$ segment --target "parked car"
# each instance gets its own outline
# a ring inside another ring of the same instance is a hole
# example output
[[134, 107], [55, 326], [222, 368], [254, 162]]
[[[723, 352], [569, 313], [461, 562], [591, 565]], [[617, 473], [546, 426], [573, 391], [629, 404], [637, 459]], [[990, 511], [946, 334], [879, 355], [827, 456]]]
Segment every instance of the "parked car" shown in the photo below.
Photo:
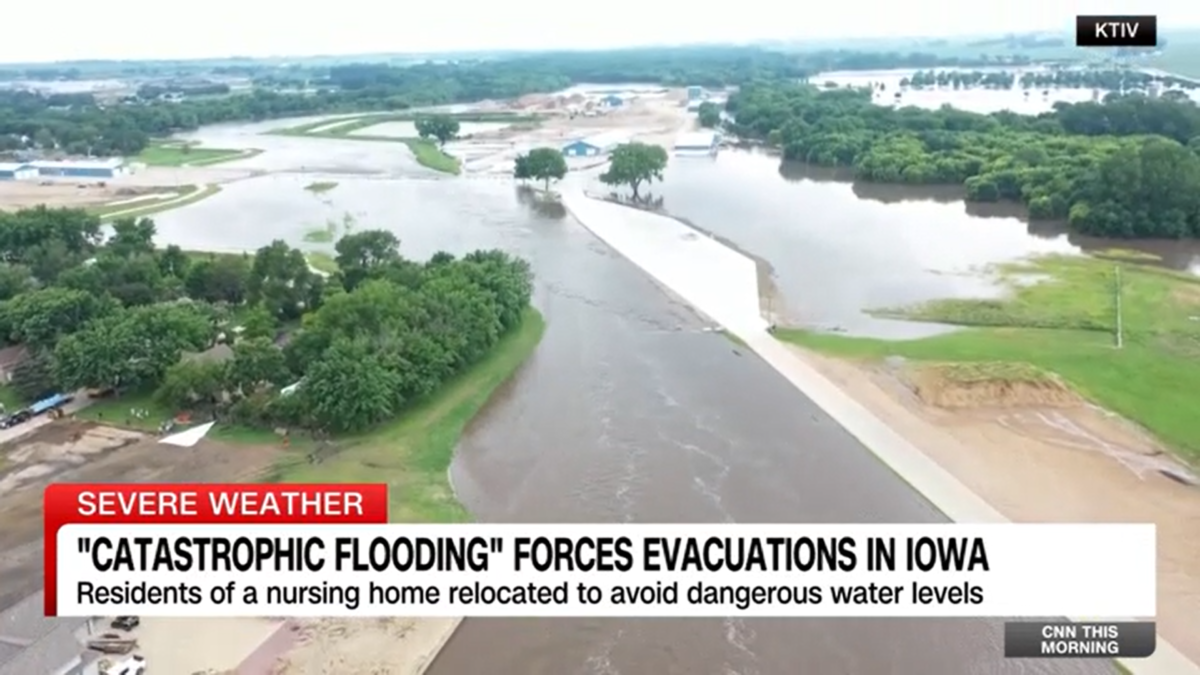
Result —
[[140, 625], [140, 621], [139, 617], [133, 616], [122, 616], [116, 618], [111, 624], [112, 628], [125, 631], [131, 631]]

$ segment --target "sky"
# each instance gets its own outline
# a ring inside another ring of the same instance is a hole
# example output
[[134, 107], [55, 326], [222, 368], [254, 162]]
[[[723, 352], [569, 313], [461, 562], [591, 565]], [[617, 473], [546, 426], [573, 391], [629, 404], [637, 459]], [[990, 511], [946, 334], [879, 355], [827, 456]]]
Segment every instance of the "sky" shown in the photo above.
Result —
[[332, 3], [255, 0], [205, 0], [185, 3], [177, 0], [11, 0], [5, 11], [7, 28], [0, 42], [0, 63], [90, 59], [164, 59], [245, 56], [260, 57], [391, 52], [410, 53], [512, 49], [587, 49], [704, 42], [738, 43], [762, 40], [974, 35], [1047, 30], [1072, 31], [1075, 14], [1157, 14], [1160, 33], [1171, 28], [1200, 27], [1200, 3], [1195, 0], [950, 0], [840, 0], [814, 3], [771, 0], [702, 3], [659, 0], [606, 0], [598, 3], [563, 0], [458, 0], [391, 2], [384, 0], [338, 0]]

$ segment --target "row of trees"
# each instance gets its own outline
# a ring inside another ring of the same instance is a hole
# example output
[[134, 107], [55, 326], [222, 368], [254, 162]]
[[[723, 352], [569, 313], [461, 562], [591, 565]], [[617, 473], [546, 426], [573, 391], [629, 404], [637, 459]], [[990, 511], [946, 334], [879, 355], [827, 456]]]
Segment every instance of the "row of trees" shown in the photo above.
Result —
[[[486, 354], [505, 333], [519, 324], [533, 292], [529, 264], [500, 251], [479, 251], [460, 258], [441, 252], [424, 264], [401, 257], [398, 239], [388, 231], [368, 230], [347, 235], [336, 244], [340, 272], [326, 279], [310, 270], [301, 252], [278, 240], [250, 255], [189, 254], [175, 247], [154, 249], [155, 224], [148, 219], [116, 221], [112, 236], [103, 238], [97, 218], [79, 210], [37, 208], [0, 216], [0, 339], [28, 347], [32, 357], [16, 369], [14, 385], [30, 400], [51, 391], [84, 388], [156, 391], [161, 401], [177, 409], [208, 410], [254, 424], [295, 426], [336, 432], [361, 429], [395, 414], [407, 403], [429, 393]], [[219, 342], [229, 342], [233, 358], [226, 360], [180, 359], [186, 352], [205, 352]], [[294, 394], [280, 395], [281, 388], [301, 382]]]
[[[662, 180], [668, 160], [667, 152], [661, 146], [634, 142], [617, 145], [612, 151], [606, 171], [599, 176], [600, 182], [613, 187], [629, 187], [635, 199], [640, 198], [640, 186]], [[551, 181], [561, 180], [568, 172], [567, 163], [561, 151], [554, 148], [536, 148], [516, 157], [514, 165], [514, 178], [521, 180], [538, 180], [543, 182], [544, 188], [548, 190]]]
[[974, 88], [1011, 89], [1018, 85], [1025, 89], [1073, 88], [1098, 89], [1117, 92], [1147, 89], [1156, 83], [1168, 87], [1190, 90], [1196, 89], [1199, 85], [1191, 81], [1168, 76], [1153, 75], [1145, 72], [1127, 69], [1058, 69], [1017, 74], [1006, 70], [972, 71], [929, 70], [919, 71], [900, 81], [900, 86], [919, 89], [934, 87], [961, 89]]
[[729, 100], [728, 109], [736, 117], [731, 129], [741, 137], [761, 139], [781, 147], [785, 158], [829, 166], [851, 166], [861, 180], [892, 183], [965, 185], [969, 201], [1019, 200], [1027, 205], [1032, 219], [1068, 219], [1077, 230], [1088, 234], [1117, 237], [1200, 237], [1200, 160], [1194, 151], [1200, 147], [1200, 109], [1189, 102], [1112, 95], [1103, 103], [1057, 104], [1053, 112], [1031, 117], [1005, 112], [984, 115], [946, 107], [936, 110], [871, 105], [869, 90], [823, 90], [790, 83], [762, 83], [746, 87]]
[[[217, 123], [341, 112], [408, 109], [412, 107], [511, 98], [530, 93], [558, 91], [578, 82], [605, 83], [652, 83], [719, 87], [764, 78], [802, 79], [821, 70], [952, 66], [972, 64], [927, 54], [878, 53], [835, 51], [789, 54], [747, 47], [640, 48], [605, 52], [546, 53], [505, 59], [397, 65], [383, 64], [353, 64], [329, 67], [322, 72], [305, 71], [305, 81], [317, 89], [316, 93], [258, 88], [247, 94], [132, 105], [99, 106], [89, 94], [47, 96], [32, 92], [0, 91], [0, 152], [29, 148], [58, 149], [75, 154], [132, 155], [141, 151], [152, 138]], [[165, 64], [161, 68], [176, 69], [177, 65]]]

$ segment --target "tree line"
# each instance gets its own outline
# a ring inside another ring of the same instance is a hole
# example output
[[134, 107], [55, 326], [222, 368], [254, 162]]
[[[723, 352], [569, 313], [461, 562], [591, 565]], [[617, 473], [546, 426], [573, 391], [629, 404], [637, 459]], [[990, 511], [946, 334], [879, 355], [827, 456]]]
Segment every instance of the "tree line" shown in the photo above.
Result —
[[900, 80], [900, 86], [918, 89], [933, 87], [1009, 89], [1019, 86], [1024, 89], [1081, 88], [1120, 92], [1148, 89], [1155, 84], [1177, 89], [1193, 90], [1200, 86], [1191, 81], [1164, 75], [1157, 75], [1129, 69], [1056, 69], [1052, 70], [1019, 73], [1006, 70], [970, 71], [922, 70]]
[[[422, 106], [514, 98], [530, 93], [559, 91], [575, 83], [647, 83], [720, 87], [766, 78], [802, 79], [822, 70], [980, 65], [979, 59], [973, 62], [921, 54], [832, 51], [790, 54], [749, 47], [692, 47], [684, 48], [651, 48], [593, 52], [544, 53], [491, 60], [401, 65], [381, 64], [347, 64], [328, 67], [306, 80], [315, 91], [280, 91], [257, 86], [251, 92], [170, 102], [148, 100], [133, 104], [100, 106], [90, 94], [52, 95], [23, 91], [0, 91], [0, 152], [33, 149], [102, 156], [135, 155], [147, 146], [149, 139], [210, 124], [345, 112], [396, 111]], [[159, 94], [158, 89], [150, 88], [145, 93]]]
[[1129, 238], [1200, 236], [1200, 109], [1188, 101], [1110, 94], [1102, 103], [1057, 103], [1054, 111], [1030, 117], [1007, 111], [984, 115], [946, 107], [937, 110], [873, 105], [869, 89], [824, 91], [800, 84], [778, 82], [749, 85], [730, 98], [726, 108], [734, 118], [730, 130], [742, 138], [758, 139], [781, 148], [784, 158], [821, 165], [852, 167], [860, 180], [891, 183], [964, 185], [968, 201], [1016, 200], [1026, 204], [1033, 219], [1068, 219], [1075, 230], [1092, 235]]
[[[116, 220], [111, 235], [104, 236], [98, 219], [83, 210], [39, 208], [0, 214], [0, 340], [27, 348], [31, 356], [14, 369], [13, 385], [28, 401], [51, 392], [80, 389], [150, 392], [172, 409], [206, 412], [242, 423], [340, 432], [360, 430], [390, 417], [482, 358], [521, 321], [532, 294], [532, 276], [528, 262], [499, 251], [476, 251], [460, 258], [441, 252], [424, 263], [403, 258], [398, 238], [384, 230], [366, 230], [347, 235], [336, 243], [339, 273], [327, 278], [311, 270], [301, 252], [278, 240], [252, 254], [207, 254], [154, 248], [155, 225], [149, 218]], [[222, 343], [231, 351], [228, 359], [199, 357]], [[294, 393], [280, 393], [297, 382]]]

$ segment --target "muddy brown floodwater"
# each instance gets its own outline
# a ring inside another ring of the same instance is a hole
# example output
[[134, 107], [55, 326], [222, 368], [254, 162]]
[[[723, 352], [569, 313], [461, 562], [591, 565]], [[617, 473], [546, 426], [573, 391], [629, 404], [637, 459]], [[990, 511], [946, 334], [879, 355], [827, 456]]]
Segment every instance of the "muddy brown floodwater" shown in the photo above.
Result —
[[[478, 520], [507, 522], [939, 522], [942, 516], [769, 366], [713, 332], [687, 308], [671, 300], [629, 262], [617, 256], [559, 210], [528, 203], [506, 182], [486, 180], [437, 180], [395, 157], [401, 150], [392, 144], [271, 138], [281, 152], [254, 158], [285, 172], [357, 161], [379, 173], [375, 178], [333, 173], [340, 186], [318, 199], [302, 190], [312, 176], [271, 176], [244, 181], [195, 206], [157, 216], [161, 241], [199, 247], [253, 248], [285, 235], [299, 245], [306, 222], [348, 210], [362, 226], [396, 231], [406, 254], [420, 259], [442, 249], [457, 253], [481, 247], [500, 247], [530, 259], [537, 276], [535, 302], [548, 319], [546, 335], [535, 355], [467, 431], [451, 468], [457, 492]], [[993, 620], [880, 620], [468, 619], [430, 669], [431, 675], [584, 675], [779, 675], [797, 673], [872, 675], [1044, 673], [1058, 675], [1113, 672], [1107, 662], [1005, 662], [1000, 622]], [[240, 134], [228, 130], [210, 145], [232, 147]]]

